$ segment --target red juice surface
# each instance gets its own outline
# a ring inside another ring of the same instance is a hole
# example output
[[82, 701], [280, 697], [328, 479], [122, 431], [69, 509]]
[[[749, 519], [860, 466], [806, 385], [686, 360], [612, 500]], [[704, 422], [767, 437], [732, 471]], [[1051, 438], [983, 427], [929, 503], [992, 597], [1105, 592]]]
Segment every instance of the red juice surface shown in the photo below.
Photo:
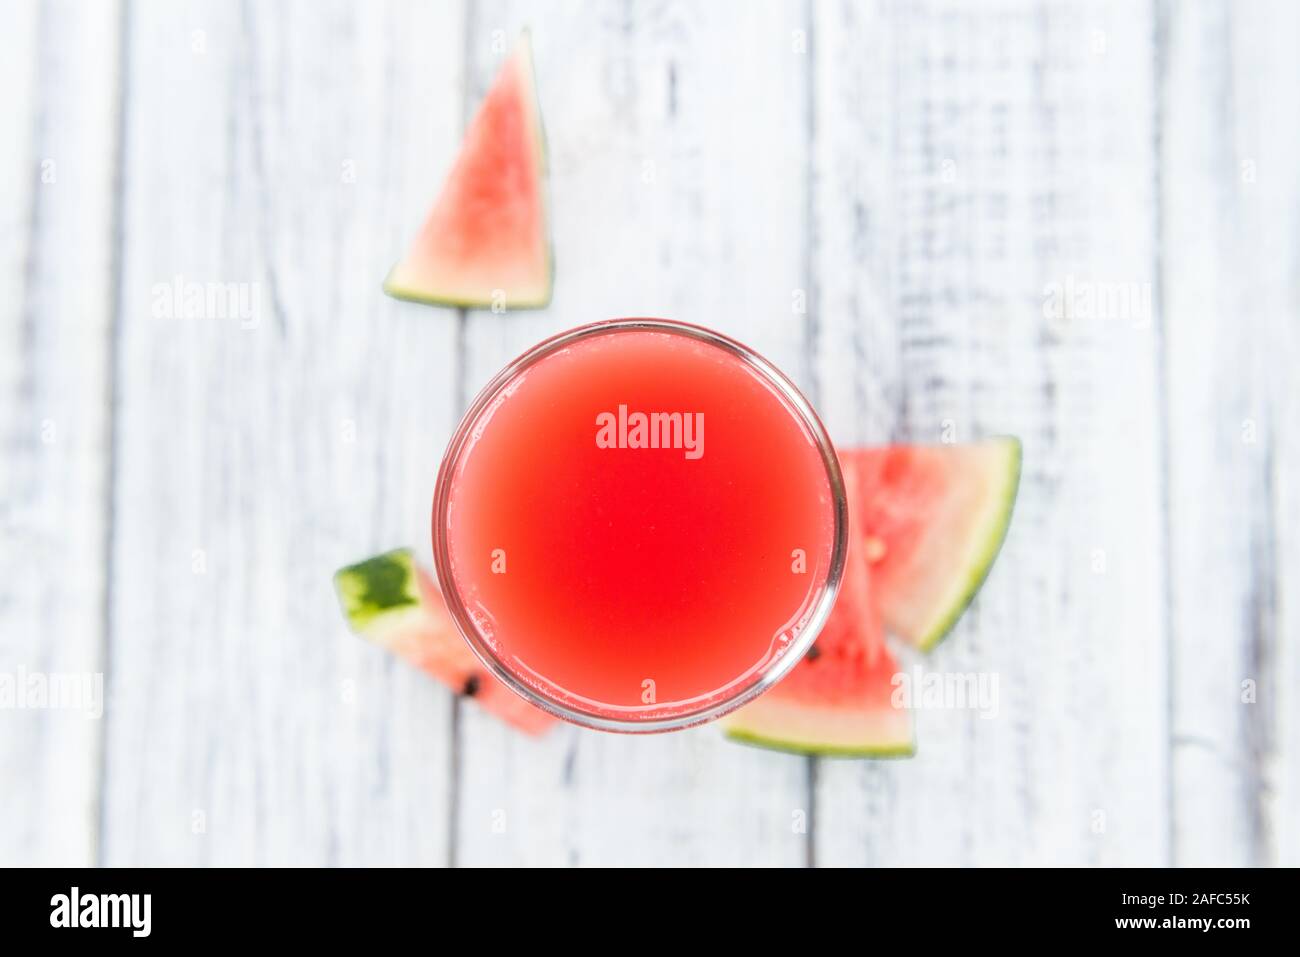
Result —
[[486, 645], [523, 683], [586, 708], [630, 717], [712, 697], [753, 679], [806, 623], [828, 579], [835, 533], [832, 489], [815, 437], [777, 388], [738, 356], [714, 344], [679, 333], [623, 328], [575, 339], [518, 374], [479, 416], [453, 467], [446, 517], [446, 548], [453, 586]]

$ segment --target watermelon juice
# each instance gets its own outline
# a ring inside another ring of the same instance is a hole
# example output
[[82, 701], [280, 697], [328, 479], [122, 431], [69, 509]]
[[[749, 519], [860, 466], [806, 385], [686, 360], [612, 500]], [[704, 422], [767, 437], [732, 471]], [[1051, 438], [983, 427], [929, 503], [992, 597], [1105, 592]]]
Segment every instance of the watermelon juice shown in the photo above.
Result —
[[776, 369], [745, 347], [701, 328], [658, 320], [620, 320], [576, 329], [540, 344], [499, 374], [476, 399], [449, 446], [438, 480], [433, 525], [435, 560], [447, 603], [462, 634], [493, 672], [524, 697], [570, 721], [607, 730], [648, 731], [684, 727], [727, 713], [773, 684], [799, 660], [830, 612], [845, 559], [846, 507], [837, 461], [823, 428], [803, 396]]

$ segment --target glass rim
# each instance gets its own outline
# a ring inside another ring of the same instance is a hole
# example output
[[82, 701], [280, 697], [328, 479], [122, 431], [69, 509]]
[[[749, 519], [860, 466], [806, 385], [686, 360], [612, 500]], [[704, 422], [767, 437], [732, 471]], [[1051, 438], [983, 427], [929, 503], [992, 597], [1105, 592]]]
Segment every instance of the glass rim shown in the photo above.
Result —
[[[847, 495], [838, 459], [826, 429], [807, 398], [792, 381], [771, 362], [744, 344], [702, 326], [658, 318], [620, 318], [589, 323], [552, 336], [529, 348], [492, 377], [466, 409], [445, 450], [437, 475], [432, 516], [433, 558], [438, 585], [455, 626], [480, 662], [512, 691], [549, 714], [588, 729], [623, 733], [650, 733], [680, 730], [712, 721], [752, 701], [787, 675], [809, 650], [827, 621], [841, 585], [846, 563], [848, 531]], [[545, 694], [518, 677], [484, 641], [466, 608], [452, 573], [446, 520], [451, 499], [452, 478], [474, 428], [483, 413], [511, 382], [542, 359], [574, 342], [595, 336], [633, 330], [658, 332], [686, 336], [718, 347], [739, 359], [775, 389], [814, 440], [823, 462], [831, 494], [834, 530], [830, 562], [824, 582], [803, 628], [784, 651], [757, 669], [757, 677], [722, 697], [674, 714], [671, 704], [665, 705], [668, 715], [649, 718], [619, 717], [578, 708]]]

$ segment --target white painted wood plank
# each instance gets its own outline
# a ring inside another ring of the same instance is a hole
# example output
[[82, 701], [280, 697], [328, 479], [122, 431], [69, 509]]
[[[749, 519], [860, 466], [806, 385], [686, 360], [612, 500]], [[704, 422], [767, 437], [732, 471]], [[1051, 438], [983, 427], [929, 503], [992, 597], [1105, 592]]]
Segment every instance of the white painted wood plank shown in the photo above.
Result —
[[[999, 707], [993, 719], [968, 711], [922, 711], [918, 716], [919, 757], [898, 763], [822, 762], [816, 775], [815, 860], [827, 864], [1147, 864], [1167, 861], [1167, 747], [1157, 339], [1144, 298], [1153, 280], [1152, 26], [1146, 10], [1127, 4], [941, 3], [923, 5], [824, 3], [815, 5], [815, 299], [819, 388], [830, 431], [841, 441], [941, 441], [1009, 431], [1024, 440], [1025, 469], [1010, 537], [982, 593], [946, 644], [923, 663], [931, 670], [996, 675]], [[1044, 292], [1072, 278], [1077, 284], [1137, 290], [1136, 314], [1051, 319]]]
[[[639, 5], [475, 3], [470, 58], [474, 103], [490, 83], [503, 49], [524, 25], [531, 25], [550, 156], [557, 268], [554, 304], [542, 313], [468, 316], [467, 384], [471, 394], [507, 361], [546, 335], [587, 322], [626, 315], [656, 315], [701, 323], [740, 337], [798, 376], [804, 371], [804, 315], [796, 311], [794, 293], [805, 286], [803, 253], [807, 139], [805, 106], [808, 60], [796, 47], [804, 10], [793, 4], [724, 3]], [[565, 727], [536, 744], [467, 707], [463, 714], [457, 862], [469, 864], [799, 864], [805, 859], [806, 762], [729, 744], [714, 727], [652, 738], [614, 736]]]
[[[108, 383], [112, 277], [113, 162], [115, 157], [119, 11], [116, 4], [20, 3], [5, 6], [5, 30], [0, 32], [0, 142], [0, 388], [0, 681], [10, 689], [0, 700], [0, 865], [85, 865], [94, 862], [100, 722], [90, 718], [103, 708], [93, 677], [101, 671], [105, 536], [105, 447], [109, 432]], [[54, 694], [55, 676], [74, 678], [88, 693], [83, 709], [55, 710], [74, 701]]]
[[[459, 6], [392, 3], [177, 4], [151, 1], [131, 4], [118, 442], [104, 850], [107, 864], [442, 863], [448, 852], [451, 698], [442, 688], [348, 634], [332, 594], [331, 574], [337, 566], [395, 545], [427, 542], [429, 503], [437, 460], [452, 426], [453, 328], [443, 315], [383, 298], [379, 283], [419, 223], [459, 137], [462, 23]], [[198, 318], [165, 297], [176, 277], [187, 284], [236, 284], [250, 310], [204, 304]]]
[[1300, 254], [1300, 70], [1293, 55], [1300, 15], [1294, 3], [1172, 3], [1166, 8], [1168, 52], [1162, 115], [1164, 276], [1170, 429], [1170, 504], [1174, 701], [1175, 861], [1187, 865], [1295, 864], [1300, 857], [1299, 705], [1295, 691], [1300, 670], [1297, 654], [1300, 538], [1294, 489], [1300, 455], [1293, 428], [1299, 409], [1293, 374], [1300, 357], [1300, 293], [1295, 276]]

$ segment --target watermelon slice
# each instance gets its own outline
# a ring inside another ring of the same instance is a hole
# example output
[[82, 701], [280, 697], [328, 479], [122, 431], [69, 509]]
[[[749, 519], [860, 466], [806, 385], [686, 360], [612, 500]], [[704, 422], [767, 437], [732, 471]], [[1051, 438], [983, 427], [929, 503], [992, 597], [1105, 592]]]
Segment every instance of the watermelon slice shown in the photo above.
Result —
[[[868, 555], [851, 508], [849, 545], [842, 587], [831, 615], [812, 648], [782, 681], [753, 702], [722, 719], [724, 731], [731, 739], [781, 750], [825, 756], [866, 757], [908, 756], [914, 752], [912, 715], [893, 705], [894, 677], [900, 669], [887, 644], [870, 573]], [[843, 465], [846, 483], [856, 481], [853, 462]]]
[[415, 563], [409, 550], [396, 550], [339, 570], [335, 576], [335, 585], [345, 615], [354, 632], [401, 657], [520, 730], [538, 736], [557, 720], [519, 697], [482, 666], [456, 629], [435, 582]]
[[854, 756], [904, 756], [914, 753], [911, 714], [892, 705], [897, 662], [885, 642], [884, 627], [922, 650], [928, 650], [946, 635], [984, 580], [1006, 534], [1019, 481], [1021, 450], [1019, 440], [1003, 437], [968, 445], [928, 447], [912, 446], [839, 450], [839, 457], [849, 500], [850, 530], [845, 575], [835, 607], [813, 648], [778, 686], [722, 721], [727, 734], [734, 739], [800, 753]]
[[462, 149], [430, 213], [404, 259], [392, 268], [383, 286], [386, 293], [397, 298], [467, 308], [515, 309], [544, 307], [550, 302], [553, 276], [545, 187], [545, 147], [529, 42], [526, 33], [499, 72], [465, 136]]
[[1005, 537], [1018, 488], [1022, 453], [1017, 438], [999, 437], [967, 445], [911, 446], [840, 450], [839, 457], [845, 471], [851, 511], [857, 514], [858, 538], [869, 560], [872, 583], [885, 627], [924, 652], [933, 648], [951, 629], [983, 583]]

